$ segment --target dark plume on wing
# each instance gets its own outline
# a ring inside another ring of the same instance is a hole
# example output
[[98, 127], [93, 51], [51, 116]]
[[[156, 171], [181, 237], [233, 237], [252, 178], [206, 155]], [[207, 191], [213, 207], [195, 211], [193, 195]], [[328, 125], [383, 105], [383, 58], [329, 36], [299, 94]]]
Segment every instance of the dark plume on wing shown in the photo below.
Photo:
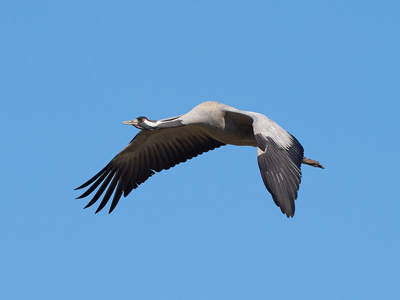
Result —
[[156, 172], [168, 169], [176, 165], [210, 150], [223, 146], [224, 144], [212, 138], [203, 130], [193, 125], [178, 127], [150, 131], [144, 130], [139, 132], [131, 142], [117, 155], [98, 173], [85, 183], [77, 188], [78, 189], [89, 187], [78, 199], [83, 198], [88, 196], [98, 189], [90, 201], [85, 208], [89, 207], [96, 203], [105, 192], [96, 213], [103, 209], [114, 193], [109, 211], [110, 214], [118, 203], [122, 195], [125, 197]]
[[292, 136], [292, 145], [288, 145], [288, 147], [284, 148], [279, 145], [270, 137], [265, 137], [260, 134], [256, 134], [256, 140], [259, 147], [263, 152], [258, 155], [258, 161], [261, 174], [264, 183], [267, 189], [271, 194], [275, 203], [287, 217], [294, 217], [295, 207], [294, 201], [297, 197], [297, 194], [301, 180], [301, 171], [300, 167], [303, 159], [304, 150], [300, 143]]

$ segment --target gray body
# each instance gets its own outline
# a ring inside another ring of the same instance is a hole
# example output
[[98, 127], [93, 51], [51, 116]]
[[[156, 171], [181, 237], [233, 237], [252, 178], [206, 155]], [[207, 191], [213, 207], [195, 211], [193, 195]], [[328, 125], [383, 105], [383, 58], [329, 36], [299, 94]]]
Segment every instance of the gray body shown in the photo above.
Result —
[[301, 163], [323, 168], [318, 162], [304, 158], [302, 146], [293, 136], [267, 117], [259, 113], [244, 111], [216, 102], [204, 102], [194, 108], [186, 114], [171, 118], [155, 121], [151, 121], [143, 117], [122, 123], [129, 125], [133, 125], [141, 130], [129, 144], [104, 168], [90, 180], [77, 189], [91, 186], [79, 199], [87, 196], [100, 186], [93, 198], [85, 208], [94, 204], [107, 188], [107, 190], [96, 212], [100, 211], [106, 204], [114, 191], [114, 196], [111, 203], [110, 212], [114, 209], [122, 195], [126, 196], [156, 172], [172, 167], [177, 164], [200, 154], [227, 144], [242, 146], [250, 146], [257, 147], [257, 156], [262, 178], [266, 187], [271, 194], [274, 201], [288, 217], [293, 217], [295, 209], [294, 201], [297, 197], [297, 193], [301, 180]]

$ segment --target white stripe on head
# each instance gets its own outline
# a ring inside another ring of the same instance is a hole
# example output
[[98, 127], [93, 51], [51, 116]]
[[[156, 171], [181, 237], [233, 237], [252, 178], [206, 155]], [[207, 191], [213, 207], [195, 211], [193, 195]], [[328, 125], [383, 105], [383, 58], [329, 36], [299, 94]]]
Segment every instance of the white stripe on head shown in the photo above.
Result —
[[147, 119], [146, 119], [142, 122], [145, 123], [147, 126], [155, 128], [156, 127], [160, 124], [160, 121], [151, 121]]

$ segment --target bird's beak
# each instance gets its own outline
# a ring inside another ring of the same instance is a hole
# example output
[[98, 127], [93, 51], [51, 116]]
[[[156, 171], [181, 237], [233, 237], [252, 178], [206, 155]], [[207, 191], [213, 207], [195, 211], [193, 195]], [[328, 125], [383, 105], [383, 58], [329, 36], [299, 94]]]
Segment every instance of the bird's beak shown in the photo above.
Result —
[[125, 121], [121, 122], [125, 125], [130, 125], [137, 126], [138, 124], [138, 123], [137, 119], [135, 119], [133, 120]]

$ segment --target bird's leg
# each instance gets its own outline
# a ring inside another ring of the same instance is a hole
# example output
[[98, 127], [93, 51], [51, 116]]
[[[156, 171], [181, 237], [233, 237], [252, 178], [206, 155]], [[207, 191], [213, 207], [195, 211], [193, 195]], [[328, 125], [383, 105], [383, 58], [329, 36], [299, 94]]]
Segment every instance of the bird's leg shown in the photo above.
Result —
[[305, 164], [309, 165], [311, 166], [320, 168], [324, 169], [324, 167], [317, 161], [304, 157], [303, 156], [302, 163]]

